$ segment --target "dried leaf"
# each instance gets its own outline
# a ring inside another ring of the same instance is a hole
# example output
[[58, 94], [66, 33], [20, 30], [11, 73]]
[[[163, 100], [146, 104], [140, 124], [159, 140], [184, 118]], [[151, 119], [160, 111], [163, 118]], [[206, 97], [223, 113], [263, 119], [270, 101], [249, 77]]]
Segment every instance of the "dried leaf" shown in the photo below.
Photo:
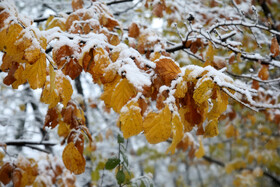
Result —
[[85, 167], [86, 163], [84, 158], [82, 155], [75, 146], [73, 142], [70, 142], [64, 149], [62, 156], [62, 157], [65, 167], [75, 174], [77, 175], [82, 173], [85, 171]]

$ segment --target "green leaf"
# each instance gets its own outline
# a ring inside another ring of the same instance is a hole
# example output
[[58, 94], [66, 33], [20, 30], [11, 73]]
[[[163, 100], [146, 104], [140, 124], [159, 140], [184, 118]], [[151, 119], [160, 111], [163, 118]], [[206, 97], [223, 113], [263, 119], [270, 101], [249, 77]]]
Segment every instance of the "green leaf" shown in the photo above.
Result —
[[91, 177], [92, 181], [98, 181], [100, 177], [99, 170], [96, 170], [91, 173]]
[[119, 133], [117, 138], [118, 140], [119, 145], [121, 143], [124, 143], [124, 139]]
[[128, 165], [128, 159], [124, 152], [120, 151], [122, 152], [120, 152], [123, 158], [123, 160], [127, 167]]
[[116, 158], [109, 158], [106, 163], [105, 165], [105, 169], [109, 170], [113, 169], [120, 163], [120, 159]]
[[119, 170], [116, 175], [116, 177], [118, 184], [122, 184], [125, 180], [125, 175], [123, 171], [124, 170]]
[[145, 183], [141, 180], [141, 182], [140, 187], [146, 187]]

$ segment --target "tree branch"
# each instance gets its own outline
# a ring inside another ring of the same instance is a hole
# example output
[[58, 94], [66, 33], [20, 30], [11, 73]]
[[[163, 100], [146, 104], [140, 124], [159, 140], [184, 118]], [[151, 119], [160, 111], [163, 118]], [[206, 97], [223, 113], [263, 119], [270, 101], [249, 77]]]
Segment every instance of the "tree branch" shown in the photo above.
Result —
[[38, 141], [34, 141], [20, 140], [15, 140], [11, 141], [7, 141], [3, 143], [6, 144], [8, 146], [18, 146], [33, 145], [38, 145], [53, 146], [57, 145], [57, 143], [46, 141], [41, 141], [43, 142]]
[[122, 3], [128, 2], [132, 2], [134, 0], [120, 0], [118, 1], [117, 0], [110, 2], [106, 3], [106, 5], [110, 6], [110, 5]]

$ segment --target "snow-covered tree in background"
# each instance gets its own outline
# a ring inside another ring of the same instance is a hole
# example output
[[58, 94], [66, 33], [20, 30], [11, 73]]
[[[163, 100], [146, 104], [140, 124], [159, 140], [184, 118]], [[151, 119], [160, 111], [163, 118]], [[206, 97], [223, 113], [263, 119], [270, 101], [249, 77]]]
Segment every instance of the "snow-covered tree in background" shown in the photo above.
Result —
[[279, 0], [262, 0], [256, 1], [242, 0], [214, 1], [144, 0], [87, 1], [83, 0], [63, 1], [18, 1], [0, 0], [0, 46], [1, 54], [0, 69], [1, 73], [0, 114], [0, 181], [4, 184], [19, 186], [118, 186], [217, 186], [232, 185], [241, 186], [264, 185], [279, 185], [280, 165], [279, 145], [280, 141], [280, 90], [280, 64], [279, 45], [280, 41]]

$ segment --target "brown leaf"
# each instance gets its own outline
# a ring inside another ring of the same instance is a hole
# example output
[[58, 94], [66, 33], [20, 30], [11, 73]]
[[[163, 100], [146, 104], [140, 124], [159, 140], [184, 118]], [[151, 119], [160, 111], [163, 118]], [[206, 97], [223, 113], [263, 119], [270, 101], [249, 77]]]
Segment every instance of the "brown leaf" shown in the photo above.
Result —
[[137, 38], [139, 36], [140, 32], [139, 26], [135, 23], [132, 23], [128, 28], [128, 36], [130, 37]]
[[162, 58], [156, 61], [156, 71], [159, 75], [166, 85], [169, 85], [174, 78], [175, 80], [180, 72], [181, 74], [181, 70], [180, 69], [175, 63], [172, 59], [168, 58]]
[[163, 12], [165, 9], [164, 3], [163, 5], [160, 1], [159, 3], [158, 3], [154, 6], [153, 7], [153, 14], [158, 17], [162, 18], [163, 16]]
[[262, 65], [262, 66], [258, 74], [258, 77], [263, 80], [267, 80], [269, 76], [269, 74], [268, 65]]
[[72, 7], [73, 11], [75, 11], [79, 9], [82, 9], [83, 8], [83, 4], [84, 4], [83, 0], [72, 0]]
[[74, 58], [72, 56], [75, 52], [73, 48], [67, 45], [64, 45], [58, 49], [53, 51], [53, 58], [57, 65], [59, 69], [62, 68], [62, 70], [65, 75], [69, 75], [72, 79], [74, 79], [79, 76], [82, 70], [82, 66], [78, 63], [78, 59]]
[[44, 128], [47, 127], [53, 128], [52, 129], [56, 127], [59, 121], [58, 116], [59, 118], [59, 113], [57, 107], [52, 107], [54, 108], [49, 108], [46, 115], [45, 119]]
[[279, 55], [280, 50], [279, 49], [279, 45], [277, 41], [276, 37], [273, 37], [272, 41], [271, 42], [271, 46], [270, 51], [272, 54], [272, 55], [274, 58]]
[[0, 181], [5, 185], [7, 185], [12, 179], [12, 173], [14, 169], [14, 168], [10, 163], [6, 163], [1, 167], [0, 172]]
[[21, 183], [22, 175], [20, 169], [19, 170], [18, 168], [14, 170], [12, 174], [12, 179], [14, 187], [21, 187]]

